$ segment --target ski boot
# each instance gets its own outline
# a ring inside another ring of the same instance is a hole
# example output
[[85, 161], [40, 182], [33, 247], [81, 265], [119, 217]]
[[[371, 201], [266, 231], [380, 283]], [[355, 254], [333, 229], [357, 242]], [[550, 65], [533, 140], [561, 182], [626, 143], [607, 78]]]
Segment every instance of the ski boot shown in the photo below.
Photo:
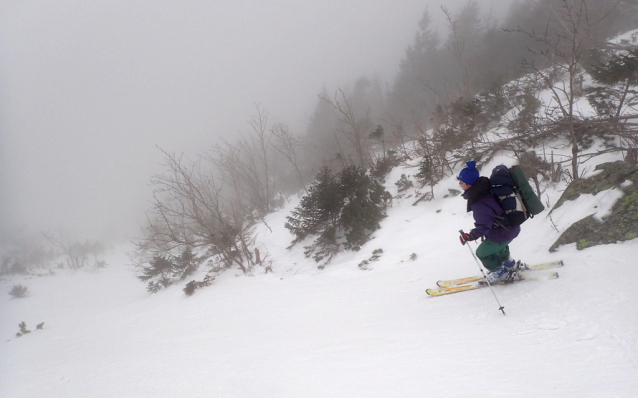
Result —
[[507, 281], [509, 282], [517, 280], [523, 279], [521, 275], [520, 276], [520, 271], [526, 268], [525, 264], [524, 264], [519, 260], [517, 261], [511, 258], [503, 262], [503, 267], [508, 272]]
[[483, 285], [488, 283], [491, 285], [507, 282], [510, 275], [507, 269], [503, 265], [501, 267], [493, 271], [489, 272], [484, 280], [479, 281], [479, 284]]

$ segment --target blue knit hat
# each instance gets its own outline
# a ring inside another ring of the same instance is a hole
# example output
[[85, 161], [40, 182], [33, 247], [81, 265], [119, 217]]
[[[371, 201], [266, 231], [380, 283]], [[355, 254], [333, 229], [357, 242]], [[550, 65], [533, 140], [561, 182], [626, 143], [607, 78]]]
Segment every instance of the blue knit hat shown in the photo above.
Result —
[[462, 170], [459, 175], [458, 179], [468, 185], [474, 185], [479, 178], [479, 173], [476, 167], [476, 163], [477, 162], [473, 161], [466, 162], [467, 167]]

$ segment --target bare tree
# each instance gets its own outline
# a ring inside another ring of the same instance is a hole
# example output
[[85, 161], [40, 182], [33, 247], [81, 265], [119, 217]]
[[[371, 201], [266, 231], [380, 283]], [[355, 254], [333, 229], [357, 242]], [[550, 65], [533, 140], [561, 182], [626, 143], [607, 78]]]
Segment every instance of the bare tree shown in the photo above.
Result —
[[276, 198], [279, 190], [279, 166], [275, 155], [274, 140], [274, 129], [268, 127], [268, 113], [257, 104], [257, 113], [250, 119], [251, 133], [243, 134], [233, 143], [223, 140], [221, 144], [215, 145], [210, 153], [203, 153], [203, 158], [212, 163], [215, 168], [230, 184], [238, 204], [244, 207], [246, 212], [256, 211], [260, 217], [274, 210]]
[[340, 133], [344, 136], [354, 151], [357, 160], [356, 165], [365, 168], [369, 167], [370, 159], [368, 137], [371, 127], [368, 108], [361, 116], [356, 110], [352, 99], [351, 99], [339, 88], [332, 99], [325, 96], [320, 96], [321, 99], [327, 103], [339, 113], [341, 117], [340, 119], [341, 125], [338, 129]]
[[48, 265], [59, 256], [58, 250], [48, 247], [43, 235], [29, 232], [26, 228], [22, 227], [0, 233], [1, 251], [0, 274], [5, 273], [23, 273], [30, 269], [46, 267]]
[[277, 124], [271, 128], [271, 132], [275, 139], [273, 147], [279, 154], [283, 156], [294, 169], [296, 174], [299, 179], [299, 184], [308, 195], [303, 174], [301, 170], [300, 161], [298, 157], [298, 153], [301, 145], [297, 138], [289, 131], [288, 127], [282, 124]]
[[249, 272], [253, 264], [252, 257], [253, 238], [251, 224], [247, 222], [243, 208], [224, 198], [221, 193], [223, 185], [218, 184], [212, 174], [201, 169], [200, 161], [186, 163], [182, 157], [162, 151], [165, 156], [166, 173], [154, 177], [150, 182], [155, 186], [153, 207], [147, 215], [147, 224], [142, 231], [143, 237], [136, 242], [139, 251], [155, 254], [165, 254], [177, 251], [181, 252], [187, 248], [207, 250], [209, 255], [219, 256], [225, 266], [237, 265], [244, 273]]
[[529, 49], [533, 54], [545, 60], [550, 66], [549, 68], [538, 67], [534, 61], [525, 61], [524, 65], [535, 72], [538, 78], [545, 82], [546, 86], [552, 93], [552, 103], [548, 108], [547, 115], [556, 129], [564, 131], [571, 145], [571, 170], [572, 178], [579, 178], [579, 160], [580, 142], [588, 131], [582, 123], [582, 117], [575, 105], [582, 88], [582, 82], [579, 77], [581, 63], [585, 54], [594, 43], [596, 38], [591, 34], [591, 28], [608, 16], [608, 12], [592, 14], [589, 10], [590, 5], [594, 2], [586, 0], [560, 0], [558, 7], [551, 7], [550, 16], [544, 31], [538, 32], [533, 29], [526, 29], [519, 26], [515, 31], [526, 35], [542, 45], [539, 50], [535, 49]]
[[44, 238], [53, 246], [61, 250], [62, 254], [66, 257], [66, 261], [69, 268], [74, 269], [79, 269], [88, 265], [90, 256], [93, 256], [94, 260], [94, 265], [97, 267], [104, 262], [98, 261], [98, 255], [104, 252], [104, 247], [98, 242], [89, 242], [91, 241], [80, 242], [69, 235], [61, 232], [56, 233], [43, 233]]

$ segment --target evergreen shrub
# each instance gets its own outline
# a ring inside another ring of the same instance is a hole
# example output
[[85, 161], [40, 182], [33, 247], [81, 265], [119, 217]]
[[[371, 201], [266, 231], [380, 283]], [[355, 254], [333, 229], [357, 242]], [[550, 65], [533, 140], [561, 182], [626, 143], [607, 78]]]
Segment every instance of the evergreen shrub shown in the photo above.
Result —
[[389, 195], [379, 181], [367, 174], [362, 168], [351, 166], [344, 169], [335, 176], [326, 167], [319, 173], [315, 182], [310, 186], [308, 195], [303, 197], [299, 206], [288, 216], [285, 226], [295, 237], [290, 247], [312, 236], [314, 240], [312, 244], [304, 247], [306, 257], [311, 257], [318, 262], [324, 261], [325, 266], [341, 248], [356, 251], [370, 239], [372, 233], [380, 227], [380, 221], [385, 217], [386, 201]]
[[14, 285], [9, 293], [13, 298], [24, 298], [29, 292], [28, 288], [25, 286], [21, 285], [17, 284], [19, 285]]
[[149, 292], [154, 293], [175, 283], [184, 279], [196, 271], [201, 261], [200, 259], [196, 258], [190, 248], [185, 248], [179, 256], [165, 255], [156, 255], [150, 260], [148, 264], [141, 266], [141, 273], [137, 278], [144, 282], [148, 282], [147, 289]]

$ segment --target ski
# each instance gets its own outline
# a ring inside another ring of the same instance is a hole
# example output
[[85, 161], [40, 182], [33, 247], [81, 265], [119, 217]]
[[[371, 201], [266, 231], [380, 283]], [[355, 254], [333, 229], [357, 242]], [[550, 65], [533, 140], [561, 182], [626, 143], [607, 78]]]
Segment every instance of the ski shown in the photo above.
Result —
[[[472, 290], [483, 288], [489, 286], [486, 284], [474, 283], [472, 284], [458, 285], [456, 286], [427, 289], [426, 293], [431, 296], [439, 296]], [[496, 285], [505, 285], [522, 281], [532, 281], [556, 279], [559, 277], [558, 272], [552, 272], [548, 274], [542, 274], [526, 275], [523, 273], [519, 274], [520, 279], [512, 281], [499, 283]]]
[[554, 260], [556, 261], [552, 261], [538, 264], [530, 265], [525, 264], [525, 266], [524, 270], [543, 270], [561, 267], [565, 265], [564, 264], [563, 260]]
[[[483, 279], [482, 275], [478, 276], [475, 276], [456, 279], [448, 280], [441, 280], [437, 281], [437, 286], [445, 288], [463, 285], [479, 281]], [[530, 265], [524, 264], [526, 266], [520, 270], [524, 271], [530, 271], [545, 270], [555, 268], [562, 267], [564, 264], [562, 260], [557, 260], [555, 261], [547, 262], [543, 263]]]

